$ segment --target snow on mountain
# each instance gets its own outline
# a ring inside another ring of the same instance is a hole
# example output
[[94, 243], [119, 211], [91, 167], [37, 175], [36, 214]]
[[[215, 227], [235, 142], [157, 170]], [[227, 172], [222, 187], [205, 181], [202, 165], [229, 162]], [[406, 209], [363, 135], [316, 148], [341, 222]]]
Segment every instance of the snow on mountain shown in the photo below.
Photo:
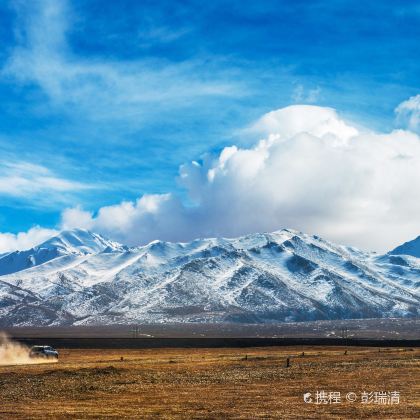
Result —
[[54, 325], [152, 322], [267, 322], [386, 317], [420, 316], [420, 259], [412, 256], [368, 253], [353, 248], [333, 244], [316, 236], [311, 236], [292, 230], [283, 230], [271, 233], [254, 234], [232, 239], [201, 239], [186, 243], [152, 242], [146, 246], [129, 248], [87, 231], [77, 230], [65, 232], [28, 251], [9, 254], [0, 258], [0, 315], [0, 325]]
[[108, 240], [97, 234], [81, 229], [60, 232], [60, 234], [29, 250], [23, 251], [16, 251], [8, 254], [0, 255], [0, 275], [8, 274], [34, 267], [59, 257], [70, 255], [85, 255], [108, 251], [123, 251], [125, 247], [115, 242]]
[[393, 250], [389, 252], [389, 254], [394, 255], [409, 255], [418, 258], [420, 258], [420, 236], [417, 237], [417, 238], [411, 241], [405, 243], [399, 246]]

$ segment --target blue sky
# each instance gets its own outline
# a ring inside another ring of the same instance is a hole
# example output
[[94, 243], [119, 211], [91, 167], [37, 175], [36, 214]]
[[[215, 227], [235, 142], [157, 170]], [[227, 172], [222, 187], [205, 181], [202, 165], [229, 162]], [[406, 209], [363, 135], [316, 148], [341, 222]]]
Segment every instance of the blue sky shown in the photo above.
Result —
[[107, 2], [96, 0], [36, 1], [4, 1], [0, 2], [0, 67], [0, 231], [16, 233], [37, 225], [47, 228], [57, 228], [64, 208], [77, 207], [93, 212], [104, 206], [137, 199], [145, 194], [174, 193], [184, 204], [192, 200], [178, 180], [179, 166], [210, 153], [217, 154], [227, 145], [249, 146], [255, 142], [244, 130], [267, 112], [297, 103], [333, 107], [347, 120], [385, 133], [397, 126], [394, 109], [402, 102], [420, 93], [420, 7], [417, 1], [262, 1], [129, 1]]

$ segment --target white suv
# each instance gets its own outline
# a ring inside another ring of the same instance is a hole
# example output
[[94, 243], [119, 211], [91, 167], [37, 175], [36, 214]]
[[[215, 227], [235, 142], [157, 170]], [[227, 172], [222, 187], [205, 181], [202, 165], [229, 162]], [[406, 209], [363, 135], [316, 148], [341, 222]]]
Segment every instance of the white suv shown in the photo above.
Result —
[[57, 350], [56, 350], [50, 346], [33, 346], [30, 350], [29, 357], [34, 357], [55, 358], [58, 359], [59, 354]]

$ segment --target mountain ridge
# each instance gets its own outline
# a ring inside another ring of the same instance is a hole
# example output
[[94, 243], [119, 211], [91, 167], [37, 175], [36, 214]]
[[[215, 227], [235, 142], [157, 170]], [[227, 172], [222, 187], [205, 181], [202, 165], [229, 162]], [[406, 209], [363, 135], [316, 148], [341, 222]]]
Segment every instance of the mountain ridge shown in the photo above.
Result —
[[58, 257], [71, 254], [78, 255], [84, 255], [102, 252], [109, 250], [113, 251], [126, 249], [125, 246], [113, 241], [109, 240], [98, 234], [82, 229], [74, 229], [70, 230], [65, 230], [34, 247], [27, 250], [10, 252], [6, 254], [0, 255], [0, 275], [10, 274], [30, 268], [47, 262]]
[[[23, 254], [24, 258], [35, 257], [35, 264], [0, 275], [0, 325], [72, 325], [147, 322], [271, 322], [383, 317], [415, 317], [420, 315], [420, 259], [405, 255], [367, 253], [352, 247], [334, 244], [317, 236], [312, 236], [290, 229], [284, 229], [275, 232], [250, 234], [235, 238], [210, 238], [181, 243], [155, 241], [143, 246], [131, 248], [106, 239], [99, 235], [85, 230], [65, 231]], [[7, 271], [4, 267], [12, 253], [0, 258], [0, 273]]]
[[396, 255], [409, 255], [418, 258], [420, 258], [420, 236], [418, 236], [418, 237], [410, 241], [408, 241], [392, 250], [387, 254]]

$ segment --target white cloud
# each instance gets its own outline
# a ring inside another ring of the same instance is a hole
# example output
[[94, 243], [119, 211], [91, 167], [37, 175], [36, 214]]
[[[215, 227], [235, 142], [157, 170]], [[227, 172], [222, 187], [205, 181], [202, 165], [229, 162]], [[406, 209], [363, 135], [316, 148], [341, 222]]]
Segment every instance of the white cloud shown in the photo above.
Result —
[[93, 226], [92, 213], [87, 211], [82, 210], [79, 206], [74, 208], [70, 208], [66, 209], [62, 212], [62, 218], [61, 225], [62, 229], [70, 229], [74, 227], [90, 230]]
[[338, 116], [336, 111], [331, 108], [322, 107], [311, 105], [293, 105], [281, 109], [269, 112], [259, 119], [251, 128], [254, 133], [266, 136], [273, 136], [285, 138], [289, 138], [301, 133], [308, 133], [318, 137], [322, 137], [330, 135], [340, 142], [345, 141], [358, 134], [358, 130], [348, 124]]
[[398, 105], [395, 111], [397, 118], [397, 122], [401, 125], [408, 128], [410, 130], [415, 132], [420, 133], [420, 94], [412, 97]]
[[383, 251], [420, 234], [420, 191], [420, 138], [409, 131], [397, 130], [387, 134], [359, 131], [341, 119], [333, 109], [310, 106], [292, 106], [266, 114], [252, 128], [266, 136], [253, 147], [245, 149], [234, 146], [225, 148], [217, 158], [208, 158], [201, 164], [195, 162], [181, 167], [179, 181], [185, 187], [194, 206], [185, 206], [173, 195], [146, 195], [135, 201], [101, 208], [95, 216], [78, 209], [67, 210], [63, 216], [63, 224], [67, 227], [80, 226], [87, 227], [129, 244], [143, 243], [156, 239], [184, 241], [203, 236], [234, 236], [250, 232], [275, 230], [285, 226], [321, 235], [338, 242]]
[[10, 252], [16, 250], [22, 250], [29, 249], [43, 242], [53, 236], [58, 232], [52, 229], [47, 229], [37, 226], [30, 229], [26, 232], [22, 232], [17, 234], [9, 233], [0, 233], [0, 254]]
[[168, 240], [179, 240], [191, 237], [192, 232], [191, 225], [194, 220], [189, 220], [186, 208], [172, 194], [161, 194], [157, 195], [145, 195], [134, 202], [125, 201], [117, 205], [102, 207], [95, 217], [91, 213], [78, 208], [66, 209], [62, 215], [62, 228], [67, 229], [78, 227], [92, 230], [114, 239], [130, 245], [135, 245], [147, 243], [157, 238], [162, 238]]
[[[191, 100], [205, 96], [232, 96], [243, 95], [244, 88], [238, 90], [238, 84], [226, 81], [222, 75], [218, 76], [212, 63], [207, 59], [201, 61], [197, 59], [173, 63], [166, 60], [146, 59], [138, 60], [113, 60], [105, 58], [97, 58], [93, 59], [77, 56], [68, 44], [66, 36], [74, 17], [69, 2], [65, 0], [36, 0], [32, 2], [21, 2], [17, 4], [19, 43], [13, 51], [3, 70], [3, 76], [12, 77], [23, 83], [37, 83], [56, 104], [75, 105], [84, 115], [96, 119], [130, 118], [137, 120], [150, 109], [153, 103], [158, 104], [160, 110], [166, 106], [183, 106]], [[153, 38], [165, 38], [164, 28], [151, 26], [148, 30], [147, 43]]]
[[305, 89], [305, 87], [301, 84], [297, 84], [299, 85], [296, 85], [292, 92], [291, 98], [293, 102], [298, 103], [306, 103], [311, 104], [317, 102], [321, 93], [321, 89], [318, 85], [316, 88], [310, 89]]
[[[32, 199], [34, 206], [47, 205], [67, 202], [72, 194], [79, 191], [92, 188], [93, 186], [79, 182], [70, 180], [57, 176], [49, 169], [44, 166], [38, 165], [23, 161], [4, 161], [0, 160], [0, 196], [7, 196], [28, 199]], [[65, 197], [64, 193], [68, 194]]]

